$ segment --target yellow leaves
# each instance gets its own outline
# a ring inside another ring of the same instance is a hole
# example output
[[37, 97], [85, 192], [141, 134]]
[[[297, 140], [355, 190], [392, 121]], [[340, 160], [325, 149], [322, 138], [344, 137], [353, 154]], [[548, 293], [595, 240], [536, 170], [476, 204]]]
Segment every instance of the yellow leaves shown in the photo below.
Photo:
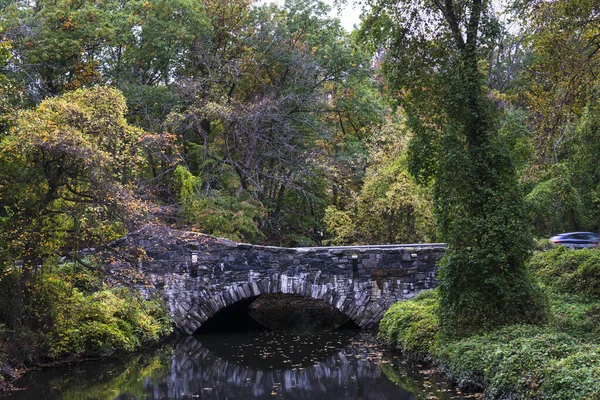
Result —
[[[0, 55], [1, 53], [3, 57], [9, 58], [11, 54], [7, 51], [11, 49], [11, 45], [12, 43], [9, 39], [5, 38], [1, 38], [3, 39], [0, 39]], [[0, 26], [0, 31], [1, 33], [2, 29]]]
[[75, 28], [76, 27], [73, 21], [73, 17], [71, 16], [69, 16], [63, 23], [60, 29], [64, 31], [65, 30], [70, 30]]
[[[34, 249], [19, 250], [19, 255], [28, 250], [48, 254], [68, 246], [74, 239], [67, 233], [75, 229], [73, 218], [78, 218], [78, 239], [86, 240], [109, 237], [113, 239], [123, 234], [123, 227], [114, 220], [137, 221], [147, 214], [147, 207], [132, 191], [133, 184], [141, 172], [141, 153], [139, 140], [144, 134], [143, 130], [127, 125], [124, 115], [126, 110], [124, 98], [116, 89], [100, 87], [92, 89], [79, 90], [57, 97], [45, 100], [35, 109], [19, 113], [11, 133], [3, 138], [0, 148], [0, 163], [12, 166], [3, 172], [3, 177], [12, 187], [6, 191], [15, 192], [15, 218], [36, 227], [39, 236], [26, 242], [37, 244]], [[14, 247], [23, 247], [15, 241]]]
[[[137, 294], [123, 289], [110, 289], [98, 283], [97, 278], [92, 272], [76, 272], [68, 269], [74, 267], [67, 264], [56, 272], [43, 274], [37, 282], [34, 294], [33, 314], [48, 320], [50, 328], [47, 333], [47, 341], [50, 357], [56, 357], [71, 354], [87, 354], [101, 352], [111, 352], [118, 349], [133, 350], [145, 342], [159, 339], [163, 335], [170, 333], [170, 327], [166, 322], [166, 310], [154, 301], [138, 300]], [[74, 286], [76, 283], [93, 290], [88, 295]]]

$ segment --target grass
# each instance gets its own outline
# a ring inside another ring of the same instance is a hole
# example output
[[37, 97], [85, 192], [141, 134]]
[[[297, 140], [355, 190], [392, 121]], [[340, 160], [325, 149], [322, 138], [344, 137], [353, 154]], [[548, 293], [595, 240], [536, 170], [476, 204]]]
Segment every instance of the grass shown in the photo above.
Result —
[[554, 248], [547, 251], [536, 253], [530, 263], [531, 270], [547, 293], [550, 317], [546, 326], [514, 325], [464, 338], [451, 340], [440, 337], [437, 322], [437, 296], [435, 291], [423, 293], [414, 299], [404, 303], [397, 303], [389, 309], [380, 325], [379, 337], [386, 341], [392, 346], [421, 359], [426, 358], [437, 364], [449, 377], [462, 387], [482, 388], [487, 398], [502, 399], [600, 399], [600, 273], [600, 250], [580, 250], [572, 251], [562, 248]]

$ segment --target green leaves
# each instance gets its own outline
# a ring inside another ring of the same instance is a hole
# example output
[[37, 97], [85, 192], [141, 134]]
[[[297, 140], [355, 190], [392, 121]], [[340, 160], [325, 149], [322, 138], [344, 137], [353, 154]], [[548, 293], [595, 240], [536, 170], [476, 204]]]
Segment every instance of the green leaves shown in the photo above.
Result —
[[384, 70], [407, 115], [407, 124], [413, 135], [409, 148], [410, 168], [419, 182], [427, 183], [434, 179], [434, 198], [438, 231], [448, 250], [440, 272], [440, 304], [439, 313], [441, 330], [444, 335], [461, 336], [511, 323], [544, 321], [543, 302], [525, 270], [524, 264], [531, 246], [531, 238], [524, 216], [522, 194], [512, 162], [496, 124], [496, 112], [486, 92], [484, 76], [481, 69], [482, 61], [499, 30], [489, 2], [472, 0], [440, 2], [373, 1], [373, 11], [386, 13], [383, 22], [393, 33], [386, 38], [391, 45], [384, 62]]
[[47, 354], [52, 358], [87, 355], [107, 355], [119, 350], [132, 351], [138, 349], [145, 343], [154, 342], [169, 334], [172, 328], [165, 308], [156, 300], [146, 300], [135, 298], [136, 294], [126, 289], [109, 288], [101, 284], [99, 288], [87, 293], [75, 287], [70, 281], [75, 277], [61, 268], [58, 272], [42, 274], [34, 284], [34, 296], [30, 311], [39, 318], [39, 323], [44, 324], [43, 330]]
[[590, 297], [600, 298], [600, 252], [596, 249], [582, 249], [575, 251], [571, 251], [564, 246], [558, 246], [548, 251], [536, 253], [529, 264], [534, 273], [544, 284], [558, 292], [584, 295]]
[[439, 327], [439, 320], [437, 316], [437, 311], [439, 300], [437, 291], [423, 291], [415, 298], [402, 302], [395, 303], [386, 312], [380, 323], [378, 337], [393, 346], [406, 353], [407, 356], [428, 359], [439, 345], [440, 336]]
[[224, 189], [220, 190], [202, 191], [201, 180], [193, 175], [181, 165], [175, 169], [175, 187], [178, 191], [178, 197], [185, 219], [196, 229], [204, 233], [239, 241], [254, 242], [262, 236], [259, 227], [265, 215], [264, 205], [248, 196], [241, 196], [231, 193]]
[[407, 243], [430, 242], [435, 241], [435, 227], [432, 209], [433, 205], [430, 190], [417, 185], [413, 177], [408, 172], [405, 145], [407, 131], [401, 122], [388, 124], [379, 135], [372, 135], [371, 164], [367, 169], [360, 189], [355, 198], [346, 200], [346, 211], [331, 207], [326, 209], [324, 221], [327, 229], [332, 236], [329, 243], [336, 244], [359, 243], [363, 244], [384, 243]]
[[[525, 399], [570, 398], [594, 399], [600, 394], [598, 353], [598, 300], [588, 296], [551, 294], [549, 325], [543, 326], [517, 324], [466, 337], [450, 339], [441, 335], [436, 311], [441, 307], [438, 291], [426, 291], [410, 301], [395, 303], [386, 313], [380, 324], [378, 337], [404, 351], [410, 356], [433, 361], [447, 375], [463, 387], [479, 388], [489, 396], [496, 398], [516, 397]], [[543, 278], [549, 283], [561, 281], [560, 275], [569, 276], [583, 258], [593, 259], [590, 252], [573, 251], [562, 248], [535, 254], [533, 263], [538, 275], [545, 273], [547, 267], [557, 274]], [[559, 289], [558, 285], [553, 284], [547, 288]]]
[[[11, 134], [4, 137], [1, 143], [0, 163], [7, 166], [0, 174], [3, 190], [2, 204], [11, 211], [11, 219], [1, 230], [15, 258], [29, 256], [54, 255], [79, 248], [81, 243], [112, 240], [123, 234], [125, 226], [133, 226], [147, 211], [146, 204], [133, 192], [139, 182], [143, 159], [144, 136], [142, 131], [127, 124], [125, 120], [126, 105], [122, 96], [116, 89], [100, 87], [94, 89], [73, 91], [59, 97], [47, 99], [34, 110], [21, 111]], [[18, 227], [13, 224], [20, 220]]]

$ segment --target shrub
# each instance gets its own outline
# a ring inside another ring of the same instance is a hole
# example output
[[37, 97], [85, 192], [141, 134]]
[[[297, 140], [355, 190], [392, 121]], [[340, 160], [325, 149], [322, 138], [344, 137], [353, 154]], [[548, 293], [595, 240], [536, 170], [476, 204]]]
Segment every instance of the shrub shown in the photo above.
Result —
[[529, 265], [531, 269], [541, 282], [553, 289], [560, 292], [593, 296], [597, 298], [600, 297], [600, 251], [596, 249], [586, 249], [570, 250], [563, 246], [558, 246], [548, 251], [536, 253], [532, 258]]
[[540, 385], [539, 392], [544, 398], [563, 399], [587, 399], [591, 400], [600, 398], [600, 357], [600, 352], [597, 346], [582, 345], [574, 348], [572, 353], [566, 357], [558, 360], [554, 360], [545, 367], [544, 374], [544, 378]]
[[[497, 331], [460, 340], [444, 343], [438, 348], [437, 355], [453, 377], [459, 381], [463, 380], [474, 381], [485, 387], [490, 398], [509, 398], [515, 394], [522, 398], [547, 398], [549, 393], [542, 393], [540, 383], [547, 379], [548, 365], [561, 361], [580, 349], [579, 341], [567, 334], [529, 325], [515, 325]], [[576, 396], [560, 398], [578, 398]]]
[[109, 354], [117, 350], [131, 351], [139, 348], [142, 343], [153, 341], [170, 332], [170, 326], [164, 322], [164, 316], [158, 315], [156, 303], [145, 301], [135, 297], [135, 293], [120, 289], [107, 289], [86, 296], [74, 288], [72, 296], [63, 299], [63, 303], [56, 315], [52, 328], [48, 334], [48, 351], [50, 356], [54, 358], [66, 355], [97, 354]]
[[484, 389], [488, 398], [551, 399], [600, 399], [600, 302], [598, 298], [597, 275], [600, 251], [591, 249], [574, 251], [561, 247], [541, 253], [536, 253], [530, 263], [535, 276], [542, 280], [548, 292], [549, 317], [546, 326], [516, 324], [488, 332], [455, 337], [440, 336], [436, 317], [437, 303], [440, 299], [436, 292], [425, 292], [413, 300], [393, 305], [381, 321], [379, 336], [400, 349], [434, 359], [445, 372], [462, 387]]
[[246, 194], [230, 193], [226, 190], [201, 190], [202, 181], [182, 166], [178, 166], [175, 170], [175, 186], [185, 219], [196, 228], [204, 233], [237, 241], [254, 241], [263, 236], [258, 226], [267, 213], [262, 203]]
[[[144, 300], [134, 291], [123, 288], [112, 288], [102, 284], [92, 292], [89, 283], [95, 281], [95, 272], [76, 270], [71, 266], [64, 266], [53, 272], [44, 272], [37, 278], [31, 291], [33, 298], [29, 308], [30, 315], [36, 320], [37, 329], [42, 337], [48, 356], [52, 358], [76, 355], [108, 354], [118, 350], [130, 351], [139, 348], [143, 342], [155, 341], [171, 332], [171, 325], [165, 308], [156, 300]], [[86, 291], [77, 287], [83, 283]]]
[[414, 298], [404, 302], [398, 302], [391, 306], [384, 316], [380, 324], [378, 336], [393, 346], [413, 356], [423, 357], [433, 353], [439, 339], [439, 325], [437, 315], [438, 295], [436, 290], [424, 291]]
[[549, 297], [551, 312], [550, 325], [558, 331], [567, 332], [572, 335], [583, 338], [592, 338], [600, 336], [600, 306], [597, 301], [585, 296], [575, 294], [551, 293]]

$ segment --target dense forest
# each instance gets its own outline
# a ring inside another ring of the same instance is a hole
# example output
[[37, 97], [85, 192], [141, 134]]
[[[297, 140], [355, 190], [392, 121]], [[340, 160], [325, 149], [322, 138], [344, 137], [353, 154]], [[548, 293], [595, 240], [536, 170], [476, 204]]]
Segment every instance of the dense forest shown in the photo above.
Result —
[[[79, 1], [30, 2], [8, 1], [1, 4], [2, 48], [2, 159], [2, 245], [4, 259], [24, 259], [26, 249], [37, 249], [29, 257], [43, 258], [109, 241], [150, 220], [244, 241], [289, 245], [414, 242], [438, 240], [432, 202], [436, 169], [444, 147], [439, 130], [447, 124], [444, 93], [444, 68], [459, 68], [443, 58], [443, 47], [419, 49], [415, 43], [425, 40], [444, 42], [443, 30], [433, 24], [402, 38], [402, 11], [365, 14], [362, 29], [349, 33], [327, 15], [327, 5], [310, 1], [288, 1], [284, 6], [254, 5], [249, 1]], [[564, 230], [599, 230], [598, 173], [595, 168], [597, 25], [594, 1], [541, 2], [529, 1], [510, 9], [488, 10], [481, 17], [478, 72], [485, 74], [485, 93], [492, 103], [491, 116], [502, 149], [515, 167], [526, 201], [528, 217], [535, 234], [542, 237]]]
[[[345, 33], [338, 22], [328, 18], [325, 4], [296, 0], [281, 7], [240, 2], [109, 2], [45, 2], [5, 3], [2, 10], [2, 178], [3, 248], [14, 258], [23, 258], [25, 248], [44, 247], [31, 257], [45, 257], [111, 240], [140, 224], [152, 220], [244, 241], [284, 244], [420, 242], [436, 240], [431, 183], [442, 143], [434, 139], [421, 148], [417, 140], [407, 145], [417, 129], [432, 137], [444, 123], [439, 96], [425, 96], [407, 85], [435, 85], [436, 74], [431, 74], [436, 54], [428, 54], [426, 59], [395, 47], [394, 15], [378, 18], [368, 16], [361, 32]], [[493, 101], [495, 120], [505, 151], [509, 153], [525, 192], [531, 225], [539, 236], [567, 230], [598, 230], [597, 181], [593, 146], [596, 124], [594, 7], [582, 15], [580, 2], [532, 3], [510, 13], [487, 15], [479, 51], [484, 52], [487, 96]], [[500, 21], [510, 21], [521, 29], [508, 29]], [[413, 70], [407, 83], [403, 68]]]
[[[260, 4], [247, 0], [2, 0], [0, 12], [0, 333], [22, 335], [10, 341], [18, 349], [38, 342], [22, 332], [49, 329], [45, 352], [54, 356], [94, 350], [95, 337], [115, 337], [111, 347], [127, 348], [168, 331], [155, 303], [127, 311], [129, 327], [124, 330], [111, 317], [123, 312], [124, 289], [109, 288], [83, 250], [107, 244], [147, 224], [161, 224], [251, 243], [291, 246], [394, 243], [446, 241], [455, 252], [447, 256], [440, 292], [448, 307], [440, 314], [449, 336], [471, 327], [464, 318], [476, 311], [490, 326], [515, 321], [533, 322], [544, 318], [522, 305], [538, 301], [528, 279], [515, 291], [501, 276], [467, 301], [457, 295], [492, 267], [519, 277], [532, 248], [532, 237], [544, 238], [563, 231], [600, 231], [600, 51], [600, 2], [596, 0], [517, 0], [500, 5], [483, 0], [425, 1], [368, 0], [362, 3], [362, 25], [350, 33], [329, 15], [329, 6], [317, 0], [288, 0], [282, 5]], [[112, 314], [78, 343], [61, 333], [82, 325], [75, 317], [84, 311], [104, 315], [111, 306]], [[492, 315], [509, 303], [515, 311], [498, 319]], [[57, 266], [62, 256], [74, 261], [66, 267]], [[494, 298], [491, 311], [480, 311]]]

